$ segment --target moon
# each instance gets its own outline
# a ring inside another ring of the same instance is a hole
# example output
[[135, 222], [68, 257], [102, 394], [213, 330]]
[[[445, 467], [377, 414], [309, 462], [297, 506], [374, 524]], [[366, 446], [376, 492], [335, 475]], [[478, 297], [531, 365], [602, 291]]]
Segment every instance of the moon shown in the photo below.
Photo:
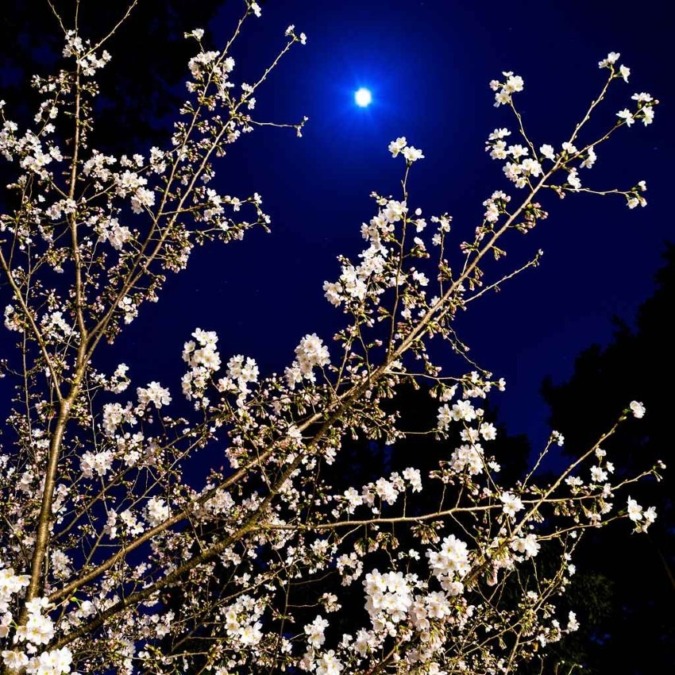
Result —
[[357, 90], [354, 95], [354, 99], [356, 104], [360, 107], [364, 108], [370, 105], [372, 101], [372, 95], [370, 90], [362, 87]]

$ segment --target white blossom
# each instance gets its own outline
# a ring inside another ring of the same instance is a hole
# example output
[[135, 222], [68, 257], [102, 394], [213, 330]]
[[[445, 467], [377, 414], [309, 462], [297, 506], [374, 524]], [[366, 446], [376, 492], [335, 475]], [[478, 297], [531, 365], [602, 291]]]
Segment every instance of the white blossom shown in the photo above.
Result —
[[632, 413], [634, 417], [639, 419], [644, 417], [646, 410], [644, 405], [640, 402], [636, 401], [632, 401], [629, 406]]

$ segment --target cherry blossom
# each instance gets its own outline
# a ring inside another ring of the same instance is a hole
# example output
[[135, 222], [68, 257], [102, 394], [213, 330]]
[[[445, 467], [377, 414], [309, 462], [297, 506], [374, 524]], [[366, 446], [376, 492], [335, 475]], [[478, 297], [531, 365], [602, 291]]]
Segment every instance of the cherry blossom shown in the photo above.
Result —
[[[197, 246], [238, 241], [254, 227], [270, 228], [261, 195], [218, 191], [212, 179], [249, 134], [270, 126], [301, 132], [305, 123], [272, 123], [255, 117], [268, 75], [306, 36], [290, 25], [269, 68], [258, 81], [242, 81], [234, 46], [262, 13], [259, 3], [247, 0], [231, 41], [207, 51], [201, 27], [184, 33], [193, 52], [186, 66], [186, 95], [170, 137], [150, 148], [112, 156], [93, 146], [98, 73], [111, 59], [104, 46], [66, 28], [61, 70], [32, 81], [39, 101], [34, 123], [23, 129], [0, 102], [0, 155], [14, 173], [0, 221], [5, 335], [2, 372], [13, 391], [6, 443], [0, 453], [0, 655], [5, 672], [55, 675], [65, 673], [296, 672], [498, 673], [516, 669], [580, 626], [575, 614], [558, 608], [574, 572], [573, 553], [585, 530], [611, 524], [644, 533], [658, 515], [628, 494], [638, 480], [663, 470], [661, 463], [629, 477], [614, 466], [606, 439], [619, 432], [627, 417], [643, 418], [646, 408], [635, 400], [617, 412], [617, 423], [550, 481], [541, 483], [534, 469], [513, 482], [502, 480], [491, 405], [506, 383], [472, 359], [457, 332], [457, 319], [480, 298], [539, 261], [540, 251], [522, 268], [503, 266], [510, 240], [536, 229], [556, 200], [580, 192], [624, 198], [629, 208], [646, 205], [644, 181], [606, 191], [592, 188], [599, 147], [638, 121], [651, 125], [657, 101], [645, 93], [634, 94], [595, 137], [583, 127], [609, 88], [635, 77], [614, 51], [599, 63], [606, 86], [564, 143], [535, 142], [516, 103], [525, 81], [509, 70], [491, 83], [496, 107], [512, 121], [489, 134], [484, 148], [501, 166], [472, 226], [426, 210], [407, 181], [425, 154], [400, 135], [387, 146], [403, 177], [393, 194], [372, 192], [372, 212], [354, 226], [364, 241], [361, 252], [339, 258], [322, 289], [342, 322], [333, 336], [305, 328], [282, 373], [268, 372], [263, 355], [219, 352], [219, 335], [205, 327], [186, 327], [180, 384], [159, 373], [147, 384], [110, 350], [131, 322], [164, 293], [167, 275], [185, 270]], [[387, 455], [405, 438], [416, 438], [419, 450], [398, 469], [364, 469], [376, 456], [358, 454], [378, 443]], [[406, 425], [399, 393], [410, 386], [436, 411], [427, 429], [412, 432]], [[442, 458], [429, 467], [426, 442], [433, 437], [443, 444]], [[565, 439], [554, 430], [540, 457]], [[548, 565], [538, 563], [543, 545], [551, 548]]]

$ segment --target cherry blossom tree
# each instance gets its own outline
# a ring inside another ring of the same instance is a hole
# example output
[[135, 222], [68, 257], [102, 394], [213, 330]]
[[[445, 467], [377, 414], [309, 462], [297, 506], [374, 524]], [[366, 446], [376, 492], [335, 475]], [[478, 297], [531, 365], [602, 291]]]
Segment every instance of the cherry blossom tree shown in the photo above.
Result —
[[[231, 48], [261, 11], [251, 0], [221, 50], [205, 50], [200, 29], [185, 34], [195, 47], [186, 72], [188, 97], [178, 113], [172, 135], [163, 146], [115, 157], [97, 149], [93, 140], [98, 73], [110, 59], [103, 39], [93, 43], [64, 24], [63, 70], [32, 81], [42, 100], [31, 127], [20, 127], [2, 107], [0, 151], [14, 174], [0, 219], [5, 338], [1, 372], [14, 387], [0, 457], [0, 652], [5, 673], [272, 673], [511, 673], [578, 626], [574, 613], [559, 614], [556, 607], [574, 572], [573, 552], [585, 530], [625, 519], [637, 533], [645, 531], [657, 515], [631, 498], [632, 484], [662, 467], [618, 479], [602, 444], [627, 420], [645, 415], [641, 402], [627, 402], [614, 424], [551, 482], [540, 484], [536, 470], [552, 445], [564, 442], [555, 430], [530, 471], [514, 484], [504, 484], [490, 446], [498, 433], [481, 406], [489, 393], [505, 385], [471, 360], [455, 329], [457, 315], [522, 270], [501, 268], [509, 239], [528, 233], [547, 215], [543, 203], [583, 192], [624, 198], [629, 208], [645, 205], [643, 181], [626, 188], [595, 190], [584, 181], [600, 147], [626, 126], [651, 123], [656, 103], [647, 93], [629, 94], [626, 109], [607, 112], [605, 132], [586, 140], [587, 121], [600, 110], [609, 87], [627, 82], [629, 71], [613, 52], [599, 63], [605, 81], [582, 119], [560, 148], [530, 138], [515, 102], [525, 83], [510, 71], [491, 83], [497, 107], [506, 106], [515, 115], [515, 129], [498, 128], [488, 137], [486, 151], [503, 164], [505, 188], [486, 194], [484, 216], [470, 236], [445, 213], [427, 216], [408, 190], [408, 175], [425, 155], [400, 136], [388, 148], [401, 167], [402, 183], [396, 195], [373, 194], [374, 214], [361, 230], [366, 247], [353, 261], [342, 256], [337, 278], [324, 284], [325, 298], [343, 314], [343, 327], [330, 340], [314, 332], [301, 339], [284, 373], [262, 373], [253, 355], [220, 355], [216, 333], [196, 327], [182, 354], [185, 370], [180, 389], [169, 382], [134, 382], [126, 364], [109, 365], [108, 350], [148, 302], [157, 301], [169, 273], [184, 271], [196, 246], [241, 239], [252, 226], [269, 227], [259, 194], [235, 196], [218, 192], [211, 182], [228, 149], [262, 124], [302, 131], [304, 123], [272, 123], [254, 118], [255, 94], [284, 55], [307, 39], [291, 25], [279, 54], [255, 82], [238, 81]], [[421, 389], [438, 411], [428, 435], [447, 440], [446, 456], [432, 472], [415, 467], [338, 488], [332, 471], [353, 439], [381, 439], [391, 446], [407, 436], [398, 419], [396, 391], [405, 384]]]

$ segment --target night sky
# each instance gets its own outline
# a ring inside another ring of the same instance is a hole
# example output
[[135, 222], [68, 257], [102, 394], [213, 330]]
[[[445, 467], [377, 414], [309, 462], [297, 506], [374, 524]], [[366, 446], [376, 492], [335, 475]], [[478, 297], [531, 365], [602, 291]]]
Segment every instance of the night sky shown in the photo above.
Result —
[[[673, 177], [674, 59], [669, 45], [675, 26], [662, 0], [645, 0], [623, 12], [612, 0], [459, 2], [452, 0], [271, 0], [264, 5], [262, 19], [251, 21], [234, 53], [238, 69], [248, 78], [265, 66], [282, 43], [289, 23], [308, 34], [308, 44], [293, 50], [257, 96], [256, 118], [287, 123], [310, 117], [301, 140], [288, 130], [260, 129], [236, 145], [220, 166], [218, 188], [240, 197], [258, 191], [272, 220], [272, 235], [255, 229], [244, 240], [225, 247], [214, 244], [195, 254], [187, 273], [171, 278], [158, 305], [146, 306], [120, 348], [140, 379], [156, 379], [180, 367], [180, 349], [195, 327], [219, 331], [222, 356], [240, 352], [257, 358], [263, 373], [282, 370], [292, 359], [294, 347], [305, 333], [316, 332], [327, 340], [340, 324], [341, 314], [323, 299], [322, 282], [339, 277], [338, 254], [355, 255], [363, 246], [359, 226], [375, 214], [371, 190], [398, 198], [404, 163], [387, 153], [387, 143], [402, 134], [427, 157], [414, 165], [410, 183], [410, 207], [422, 207], [426, 216], [446, 211], [454, 216], [454, 245], [469, 237], [483, 213], [482, 202], [496, 189], [517, 192], [501, 175], [501, 165], [484, 152], [484, 140], [495, 127], [515, 127], [507, 108], [495, 108], [488, 82], [510, 69], [525, 79], [525, 91], [515, 99], [535, 144], [561, 145], [606, 77], [596, 64], [611, 51], [621, 51], [621, 62], [632, 69], [629, 85], [618, 82], [598, 118], [610, 125], [633, 93], [647, 91], [660, 100], [653, 126], [624, 129], [610, 145], [600, 147], [596, 167], [582, 176], [588, 186], [629, 188], [642, 178], [648, 183], [648, 208], [629, 211], [621, 197], [570, 196], [563, 201], [548, 195], [549, 218], [527, 236], [510, 238], [504, 271], [523, 263], [540, 247], [546, 252], [541, 266], [509, 283], [500, 293], [475, 304], [459, 323], [460, 336], [473, 347], [472, 357], [507, 381], [507, 392], [496, 401], [510, 433], [527, 433], [537, 446], [547, 437], [547, 409], [538, 392], [543, 378], [549, 374], [558, 383], [571, 375], [576, 355], [584, 348], [611, 339], [614, 315], [630, 323], [639, 304], [650, 295], [666, 240], [675, 240], [670, 204]], [[208, 28], [215, 47], [227, 38], [240, 5], [232, 0]], [[354, 91], [367, 86], [373, 93], [373, 104], [364, 110], [354, 104]], [[141, 346], [153, 345], [152, 360]]]

